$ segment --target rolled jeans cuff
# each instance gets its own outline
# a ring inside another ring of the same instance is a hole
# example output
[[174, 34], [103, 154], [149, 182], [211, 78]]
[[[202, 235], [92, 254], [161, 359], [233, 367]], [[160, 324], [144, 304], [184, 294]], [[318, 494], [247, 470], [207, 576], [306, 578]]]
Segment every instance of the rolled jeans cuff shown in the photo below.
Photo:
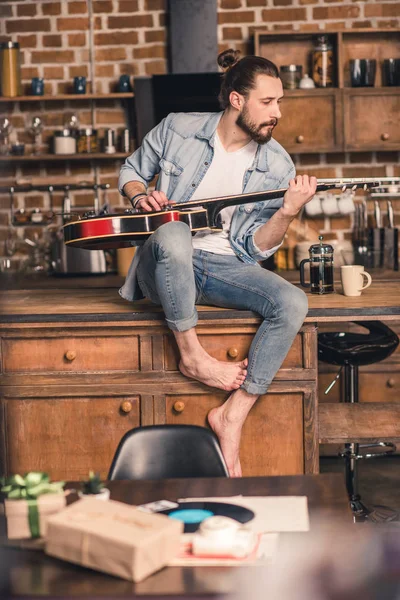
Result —
[[262, 395], [266, 393], [269, 387], [270, 383], [262, 385], [254, 383], [250, 381], [245, 380], [243, 384], [241, 385], [241, 389], [243, 389], [248, 393], [254, 395]]
[[174, 331], [183, 332], [188, 330], [196, 326], [198, 321], [198, 314], [196, 308], [193, 313], [190, 317], [183, 319], [176, 320], [172, 320], [166, 319], [167, 324], [170, 329]]

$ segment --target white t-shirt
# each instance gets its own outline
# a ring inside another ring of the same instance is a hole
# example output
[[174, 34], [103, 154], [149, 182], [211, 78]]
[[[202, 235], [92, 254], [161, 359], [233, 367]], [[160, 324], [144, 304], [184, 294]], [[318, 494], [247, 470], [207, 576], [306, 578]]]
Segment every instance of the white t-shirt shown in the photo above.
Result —
[[[214, 156], [206, 174], [191, 198], [193, 200], [243, 194], [243, 181], [245, 173], [252, 164], [257, 150], [257, 143], [251, 140], [247, 145], [234, 152], [226, 152], [216, 132], [214, 143]], [[229, 233], [232, 216], [236, 206], [232, 206], [224, 209], [220, 212], [223, 228], [222, 230], [209, 230], [198, 232], [193, 238], [193, 248], [199, 249], [218, 254], [231, 255], [235, 254], [229, 242]]]

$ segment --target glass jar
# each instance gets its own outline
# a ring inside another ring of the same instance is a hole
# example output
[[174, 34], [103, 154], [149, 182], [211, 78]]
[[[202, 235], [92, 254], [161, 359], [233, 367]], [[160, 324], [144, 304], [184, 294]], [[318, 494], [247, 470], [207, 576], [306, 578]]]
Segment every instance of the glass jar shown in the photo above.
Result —
[[54, 153], [64, 155], [72, 154], [76, 154], [76, 139], [73, 134], [71, 130], [66, 128], [62, 130], [54, 132]]
[[332, 45], [329, 40], [327, 35], [322, 35], [317, 38], [316, 45], [312, 57], [313, 72], [312, 75], [315, 86], [324, 88], [333, 86], [333, 52]]
[[295, 89], [299, 87], [299, 83], [302, 76], [302, 65], [289, 64], [291, 65], [285, 65], [280, 67], [280, 76], [282, 83], [284, 89]]
[[88, 128], [78, 130], [77, 150], [78, 154], [95, 153], [98, 149], [98, 145], [97, 130], [88, 127]]

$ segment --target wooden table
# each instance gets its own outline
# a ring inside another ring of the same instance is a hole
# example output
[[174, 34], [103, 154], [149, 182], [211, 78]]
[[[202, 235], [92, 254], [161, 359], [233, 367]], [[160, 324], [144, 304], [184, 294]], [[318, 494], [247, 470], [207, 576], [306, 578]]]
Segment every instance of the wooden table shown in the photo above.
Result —
[[[40, 551], [6, 547], [0, 548], [0, 598], [40, 596], [90, 597], [117, 597], [121, 596], [142, 597], [165, 595], [182, 597], [195, 596], [198, 600], [206, 596], [222, 594], [232, 591], [232, 568], [210, 567], [174, 567], [163, 569], [139, 584], [135, 584], [58, 560], [47, 556]], [[174, 500], [183, 497], [246, 495], [259, 496], [285, 496], [294, 495], [307, 496], [312, 530], [317, 514], [329, 519], [336, 517], [352, 522], [342, 475], [325, 474], [313, 476], [266, 477], [234, 479], [223, 478], [162, 480], [158, 481], [120, 481], [110, 482], [111, 498], [131, 504], [139, 504], [164, 498]], [[1, 588], [2, 574], [4, 584]]]

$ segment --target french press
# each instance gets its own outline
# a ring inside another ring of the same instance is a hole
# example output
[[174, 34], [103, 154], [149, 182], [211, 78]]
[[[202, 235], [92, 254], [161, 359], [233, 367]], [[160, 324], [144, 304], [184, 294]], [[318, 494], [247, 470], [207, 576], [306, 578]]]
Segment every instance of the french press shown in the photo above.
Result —
[[[310, 258], [302, 260], [300, 264], [300, 282], [303, 287], [311, 288], [311, 293], [316, 294], [325, 294], [334, 292], [333, 277], [333, 254], [334, 250], [332, 246], [328, 244], [322, 244], [323, 236], [319, 236], [320, 243], [310, 246], [309, 251]], [[310, 283], [306, 283], [304, 270], [306, 262], [310, 264]]]

